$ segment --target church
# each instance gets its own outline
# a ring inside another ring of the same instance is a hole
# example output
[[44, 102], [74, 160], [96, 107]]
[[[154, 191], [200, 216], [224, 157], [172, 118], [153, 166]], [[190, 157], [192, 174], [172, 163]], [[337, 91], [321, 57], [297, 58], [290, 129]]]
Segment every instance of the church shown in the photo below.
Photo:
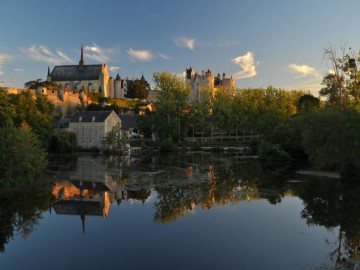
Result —
[[119, 98], [124, 98], [126, 94], [126, 83], [124, 84], [118, 73], [115, 80], [109, 76], [109, 72], [105, 63], [88, 65], [85, 64], [83, 46], [81, 46], [81, 57], [78, 65], [63, 65], [55, 66], [52, 71], [48, 67], [47, 81], [55, 82], [63, 89], [74, 92], [78, 92], [82, 90], [86, 90], [90, 92], [100, 92], [104, 97]]

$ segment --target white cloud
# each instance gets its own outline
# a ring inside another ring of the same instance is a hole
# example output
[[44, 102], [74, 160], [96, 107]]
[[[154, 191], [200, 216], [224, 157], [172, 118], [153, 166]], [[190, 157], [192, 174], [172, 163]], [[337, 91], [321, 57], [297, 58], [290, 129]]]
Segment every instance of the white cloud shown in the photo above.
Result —
[[0, 66], [0, 76], [4, 74], [5, 74], [5, 72], [2, 66]]
[[114, 59], [116, 53], [114, 49], [115, 48], [107, 48], [109, 49], [102, 48], [93, 43], [93, 45], [91, 46], [85, 46], [84, 49], [85, 63], [87, 58], [97, 61], [101, 63], [106, 63]]
[[126, 51], [130, 57], [132, 61], [149, 61], [153, 58], [153, 54], [150, 51], [146, 50], [135, 50], [131, 48], [130, 49]]
[[67, 62], [72, 62], [72, 60], [63, 52], [59, 50], [58, 49], [55, 53], [50, 50], [45, 46], [44, 45], [36, 46], [38, 45], [33, 45], [33, 46], [26, 48], [19, 48], [20, 51], [24, 53], [28, 57], [34, 60], [41, 62], [50, 63], [55, 65], [60, 63]]
[[239, 56], [233, 59], [231, 61], [240, 66], [241, 70], [235, 74], [234, 75], [233, 77], [236, 79], [242, 79], [252, 77], [256, 75], [257, 74], [255, 65], [254, 60], [254, 56], [252, 52], [247, 52], [245, 55]]
[[307, 65], [290, 64], [288, 67], [292, 71], [301, 75], [296, 78], [301, 78], [309, 76], [313, 76], [319, 79], [321, 78], [321, 74], [314, 68]]
[[109, 69], [111, 72], [117, 72], [120, 68], [121, 67], [114, 66], [110, 66]]
[[13, 58], [12, 57], [11, 55], [4, 54], [0, 54], [0, 64], [3, 64], [9, 60]]
[[16, 72], [21, 72], [24, 70], [20, 68], [14, 68], [13, 71]]
[[190, 38], [180, 37], [176, 37], [178, 38], [174, 38], [173, 41], [174, 42], [176, 46], [180, 47], [184, 47], [189, 49], [192, 50], [195, 48], [196, 40], [195, 38], [189, 39]]
[[159, 52], [158, 55], [159, 53], [160, 58], [164, 59], [165, 60], [171, 60], [171, 57], [168, 56]]

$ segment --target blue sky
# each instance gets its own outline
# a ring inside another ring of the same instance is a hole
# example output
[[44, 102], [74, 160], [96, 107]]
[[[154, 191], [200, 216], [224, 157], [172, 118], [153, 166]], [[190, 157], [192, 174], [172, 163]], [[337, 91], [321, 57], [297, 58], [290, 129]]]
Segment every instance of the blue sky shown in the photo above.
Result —
[[142, 73], [152, 85], [152, 73], [165, 71], [182, 74], [189, 65], [197, 72], [210, 69], [216, 74], [225, 72], [235, 77], [237, 87], [265, 87], [269, 85], [287, 89], [298, 89], [319, 90], [322, 76], [329, 70], [323, 58], [323, 50], [331, 45], [339, 47], [346, 44], [356, 50], [360, 48], [360, 37], [357, 33], [360, 25], [360, 1], [356, 0], [226, 0], [222, 1], [204, 0], [193, 1], [139, 0], [126, 1], [120, 0], [63, 0], [59, 1], [47, 0], [1, 0], [0, 5], [0, 80], [6, 86], [22, 87], [24, 82], [39, 78], [46, 79], [48, 66], [74, 64], [79, 62], [81, 44], [85, 49], [85, 60], [87, 64], [106, 63], [113, 78], [118, 73], [123, 77], [140, 77]]

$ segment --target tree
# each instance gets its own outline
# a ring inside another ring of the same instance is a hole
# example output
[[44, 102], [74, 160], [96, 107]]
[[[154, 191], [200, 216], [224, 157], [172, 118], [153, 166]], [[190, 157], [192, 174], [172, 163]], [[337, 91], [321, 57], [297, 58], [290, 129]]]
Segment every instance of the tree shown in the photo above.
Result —
[[326, 85], [319, 92], [320, 96], [328, 97], [327, 98], [328, 102], [332, 105], [336, 106], [340, 106], [342, 108], [345, 106], [347, 98], [346, 92], [344, 90], [344, 77], [331, 73], [329, 73], [323, 78], [322, 85]]
[[129, 85], [127, 92], [127, 97], [130, 98], [146, 99], [150, 90], [150, 86], [148, 82], [145, 80], [143, 76], [141, 77], [143, 78], [134, 80], [132, 84]]
[[110, 132], [106, 134], [106, 138], [105, 142], [107, 150], [113, 152], [120, 152], [125, 149], [126, 149], [130, 142], [130, 140], [128, 132], [123, 132], [121, 126], [122, 125], [118, 124], [114, 126]]
[[156, 110], [152, 118], [154, 129], [158, 134], [161, 139], [180, 140], [187, 132], [185, 123], [188, 115], [188, 105], [189, 107], [188, 99], [190, 90], [178, 76], [165, 72], [160, 73], [154, 73], [153, 80], [157, 89], [161, 89], [163, 93], [159, 98], [158, 102], [155, 104]]
[[309, 94], [305, 94], [298, 99], [296, 103], [297, 111], [299, 113], [306, 113], [312, 111], [314, 111], [320, 108], [320, 99], [315, 97], [314, 96]]
[[40, 174], [44, 168], [45, 164], [45, 152], [41, 147], [41, 142], [37, 136], [32, 131], [29, 125], [24, 121], [19, 128], [11, 127], [4, 127], [0, 128], [0, 178], [2, 181], [0, 185], [13, 185], [19, 183], [33, 181], [34, 177]]
[[0, 90], [0, 127], [12, 125], [15, 112], [15, 109], [13, 105], [10, 100], [9, 96], [1, 87]]
[[44, 142], [49, 139], [52, 134], [54, 125], [54, 118], [53, 114], [54, 106], [51, 104], [46, 95], [39, 94], [35, 101], [32, 94], [30, 91], [24, 91], [17, 95], [10, 95], [10, 101], [13, 105], [15, 109], [15, 113], [13, 119], [15, 126], [19, 127], [24, 120], [31, 127], [33, 132], [39, 136], [40, 140]]

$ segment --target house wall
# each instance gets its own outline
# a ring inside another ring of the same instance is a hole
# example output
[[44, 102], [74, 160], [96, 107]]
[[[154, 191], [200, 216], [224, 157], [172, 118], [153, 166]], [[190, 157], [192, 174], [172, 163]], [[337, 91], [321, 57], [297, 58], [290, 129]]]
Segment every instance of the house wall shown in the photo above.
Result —
[[115, 112], [112, 112], [107, 118], [104, 122], [70, 122], [69, 131], [75, 132], [77, 139], [78, 145], [83, 148], [91, 148], [95, 147], [101, 149], [105, 148], [105, 142], [106, 134], [111, 131], [114, 126], [119, 123], [122, 124], [120, 119]]
[[70, 122], [69, 131], [71, 131], [75, 133], [77, 138], [78, 145], [81, 147], [86, 148], [90, 148], [95, 147], [101, 149], [104, 147], [105, 135], [105, 123], [103, 122]]

